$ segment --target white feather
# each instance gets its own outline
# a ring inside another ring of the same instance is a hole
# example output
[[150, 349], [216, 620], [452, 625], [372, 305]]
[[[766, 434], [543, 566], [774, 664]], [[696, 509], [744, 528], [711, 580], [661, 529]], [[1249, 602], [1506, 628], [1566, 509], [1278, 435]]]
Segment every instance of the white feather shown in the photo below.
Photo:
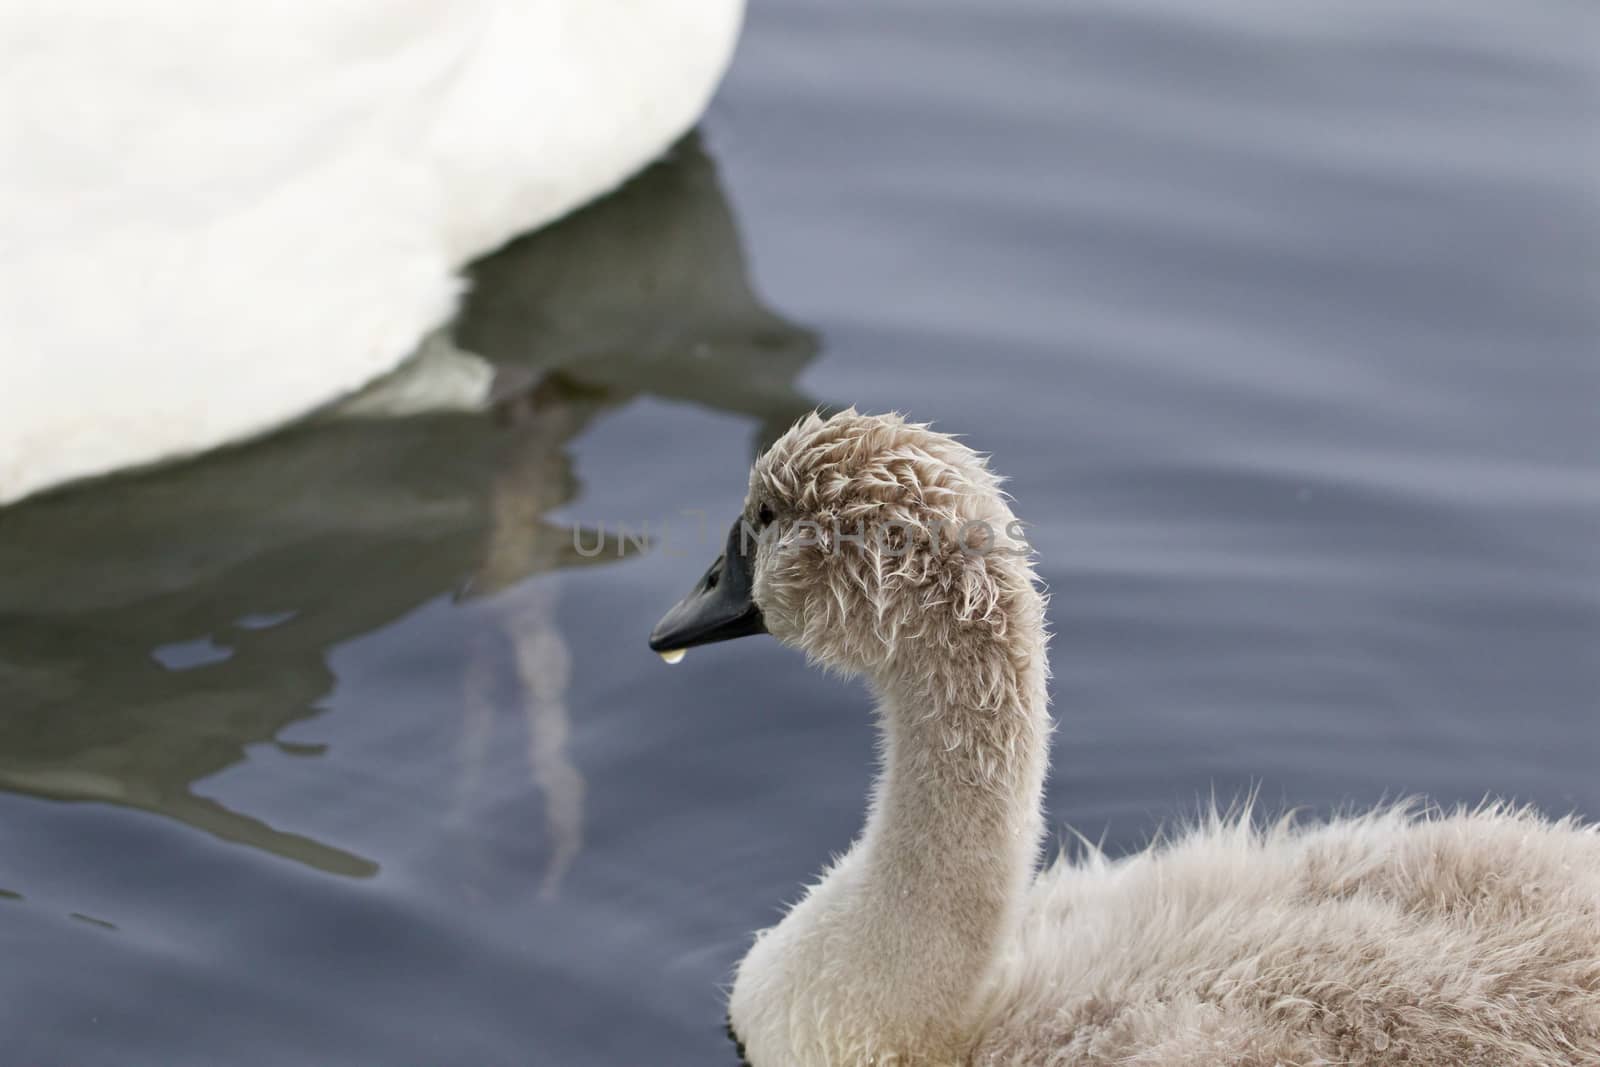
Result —
[[0, 0], [0, 504], [65, 481], [181, 456], [264, 432], [356, 390], [391, 370], [455, 308], [462, 263], [611, 189], [666, 148], [698, 119], [726, 63], [742, 16], [743, 0], [302, 0], [250, 6], [187, 0]]

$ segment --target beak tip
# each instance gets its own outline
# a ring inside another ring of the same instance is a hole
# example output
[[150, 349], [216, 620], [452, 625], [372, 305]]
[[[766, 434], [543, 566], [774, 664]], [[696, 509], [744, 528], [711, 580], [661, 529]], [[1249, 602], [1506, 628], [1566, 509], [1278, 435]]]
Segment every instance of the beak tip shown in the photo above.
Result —
[[680, 603], [667, 612], [653, 627], [647, 639], [650, 650], [657, 653], [679, 649], [694, 643], [695, 631], [692, 617], [686, 620], [685, 615], [684, 604]]

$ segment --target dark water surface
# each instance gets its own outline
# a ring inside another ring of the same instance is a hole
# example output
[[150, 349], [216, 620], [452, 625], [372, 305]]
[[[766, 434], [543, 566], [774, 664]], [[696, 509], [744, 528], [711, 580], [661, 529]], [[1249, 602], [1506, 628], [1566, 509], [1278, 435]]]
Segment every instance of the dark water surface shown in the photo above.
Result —
[[[1049, 819], [1126, 850], [1210, 793], [1320, 811], [1421, 791], [1449, 804], [1498, 794], [1600, 816], [1600, 12], [1582, 0], [1235, 0], [1203, 5], [1166, 0], [757, 0], [736, 67], [701, 136], [614, 198], [481, 264], [455, 341], [539, 385], [492, 414], [318, 423], [199, 463], [46, 498], [0, 514], [0, 1066], [728, 1064], [719, 989], [748, 939], [857, 828], [872, 763], [867, 697], [765, 640], [701, 651], [670, 671], [645, 649], [644, 633], [712, 555], [687, 508], [718, 529], [735, 513], [753, 449], [814, 403], [900, 409], [969, 435], [1008, 475], [1054, 594], [1057, 742]], [[650, 519], [654, 545], [590, 560], [574, 552], [571, 531]]]

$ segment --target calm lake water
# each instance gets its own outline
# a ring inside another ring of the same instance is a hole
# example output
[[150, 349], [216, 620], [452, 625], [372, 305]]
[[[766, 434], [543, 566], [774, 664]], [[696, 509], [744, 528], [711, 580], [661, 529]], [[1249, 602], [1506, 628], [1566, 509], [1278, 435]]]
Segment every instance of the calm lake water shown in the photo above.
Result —
[[[539, 384], [492, 414], [317, 423], [192, 465], [48, 497], [0, 514], [0, 1067], [730, 1064], [719, 990], [749, 939], [857, 829], [873, 763], [867, 696], [766, 640], [702, 650], [670, 670], [646, 650], [645, 633], [717, 550], [697, 527], [726, 528], [757, 445], [814, 404], [900, 409], [966, 435], [1007, 473], [1053, 592], [1056, 747], [1048, 817], [1124, 852], [1210, 794], [1320, 812], [1417, 792], [1451, 805], [1497, 794], [1600, 817], [1600, 9], [1582, 0], [1223, 0], [757, 0], [735, 69], [699, 135], [613, 198], [480, 264], [455, 342]], [[573, 530], [650, 521], [653, 544], [588, 560], [573, 551]]]

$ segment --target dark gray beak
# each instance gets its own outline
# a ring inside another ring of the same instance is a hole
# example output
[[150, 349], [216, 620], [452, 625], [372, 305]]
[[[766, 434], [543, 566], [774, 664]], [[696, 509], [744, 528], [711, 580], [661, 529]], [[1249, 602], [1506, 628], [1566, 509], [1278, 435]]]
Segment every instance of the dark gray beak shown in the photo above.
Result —
[[752, 600], [753, 558], [756, 546], [754, 537], [742, 537], [740, 523], [736, 522], [730, 531], [724, 551], [692, 590], [661, 619], [650, 634], [649, 647], [656, 652], [667, 652], [767, 632], [762, 613]]

